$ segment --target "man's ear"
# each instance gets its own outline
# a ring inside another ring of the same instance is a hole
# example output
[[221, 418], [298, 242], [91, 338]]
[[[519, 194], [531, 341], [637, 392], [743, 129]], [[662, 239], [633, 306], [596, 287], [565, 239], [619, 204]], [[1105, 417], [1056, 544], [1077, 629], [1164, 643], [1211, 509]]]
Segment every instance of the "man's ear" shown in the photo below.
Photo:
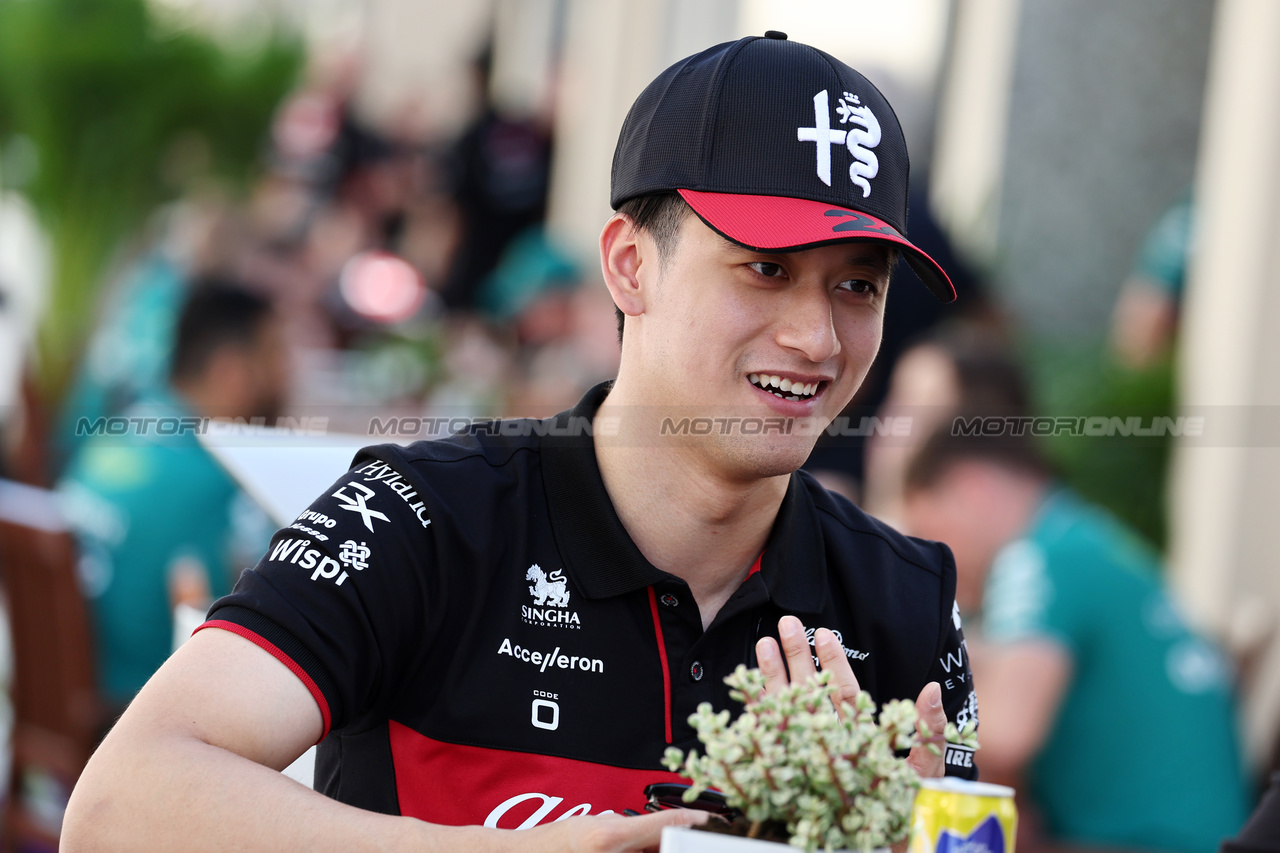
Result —
[[644, 299], [640, 279], [640, 270], [646, 258], [645, 247], [652, 252], [654, 248], [651, 241], [645, 241], [647, 246], [642, 245], [641, 233], [629, 217], [621, 213], [615, 213], [606, 223], [600, 236], [600, 252], [603, 277], [615, 304], [627, 316], [638, 316], [644, 312]]

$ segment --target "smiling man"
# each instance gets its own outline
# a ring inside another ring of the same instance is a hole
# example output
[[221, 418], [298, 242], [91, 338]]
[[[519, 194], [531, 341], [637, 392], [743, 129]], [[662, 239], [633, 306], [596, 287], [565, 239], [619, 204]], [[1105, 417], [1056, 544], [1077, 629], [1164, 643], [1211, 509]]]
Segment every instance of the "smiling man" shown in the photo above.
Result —
[[[662, 826], [698, 819], [684, 810], [639, 817], [646, 784], [674, 780], [659, 764], [666, 746], [698, 747], [688, 719], [700, 702], [732, 708], [723, 678], [741, 663], [761, 666], [772, 689], [829, 670], [846, 699], [866, 689], [877, 702], [912, 698], [931, 728], [976, 721], [976, 703], [954, 599], [957, 573], [946, 547], [901, 536], [798, 472], [821, 430], [847, 406], [878, 350], [891, 268], [900, 254], [940, 299], [955, 298], [944, 272], [905, 238], [908, 163], [902, 134], [890, 106], [863, 76], [832, 57], [773, 32], [708, 49], [667, 69], [639, 97], [622, 129], [613, 167], [613, 215], [600, 234], [601, 272], [623, 318], [621, 367], [616, 381], [595, 388], [573, 409], [547, 421], [491, 421], [447, 440], [368, 448], [211, 611], [209, 620], [142, 692], [96, 755], [72, 797], [64, 840], [67, 850], [158, 848], [625, 851], [654, 849]], [[977, 776], [970, 751], [952, 746], [939, 758], [919, 748], [907, 759], [921, 775]], [[317, 794], [275, 773], [318, 740]]]

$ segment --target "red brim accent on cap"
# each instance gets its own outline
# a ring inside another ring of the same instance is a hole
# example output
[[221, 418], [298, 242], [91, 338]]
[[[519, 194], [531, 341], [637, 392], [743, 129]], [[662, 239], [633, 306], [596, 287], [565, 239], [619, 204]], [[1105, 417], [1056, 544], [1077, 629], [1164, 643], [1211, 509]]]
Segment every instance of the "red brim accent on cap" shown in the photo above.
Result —
[[952, 302], [956, 297], [954, 287], [944, 270], [928, 255], [916, 247], [888, 223], [870, 215], [818, 201], [788, 197], [718, 193], [679, 189], [679, 193], [707, 225], [730, 240], [754, 251], [767, 252], [796, 251], [834, 243], [852, 241], [877, 241], [890, 243], [900, 247], [908, 264], [925, 285], [943, 302]]

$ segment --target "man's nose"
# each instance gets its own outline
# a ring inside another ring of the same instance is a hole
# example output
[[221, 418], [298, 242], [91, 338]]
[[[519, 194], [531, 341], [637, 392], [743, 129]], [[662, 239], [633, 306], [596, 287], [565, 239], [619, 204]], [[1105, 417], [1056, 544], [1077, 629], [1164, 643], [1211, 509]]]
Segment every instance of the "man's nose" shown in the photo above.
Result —
[[780, 346], [800, 352], [812, 363], [822, 363], [840, 353], [841, 345], [835, 329], [831, 301], [825, 287], [817, 286], [795, 287], [793, 297], [785, 308], [777, 327], [776, 340]]

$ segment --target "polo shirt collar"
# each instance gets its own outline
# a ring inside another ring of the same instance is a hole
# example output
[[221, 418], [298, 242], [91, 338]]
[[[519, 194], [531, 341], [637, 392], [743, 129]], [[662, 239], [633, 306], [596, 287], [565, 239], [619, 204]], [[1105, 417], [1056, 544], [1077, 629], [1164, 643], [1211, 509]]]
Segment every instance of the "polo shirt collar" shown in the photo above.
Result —
[[[566, 562], [565, 570], [588, 599], [608, 598], [674, 579], [672, 575], [650, 564], [629, 536], [609, 499], [596, 459], [593, 439], [588, 426], [613, 384], [607, 381], [591, 389], [574, 408], [556, 415], [541, 441], [543, 477], [551, 525], [559, 549]], [[763, 554], [760, 575], [773, 602], [788, 613], [816, 613], [822, 611], [827, 597], [825, 555], [822, 532], [812, 499], [799, 475], [793, 473]]]

